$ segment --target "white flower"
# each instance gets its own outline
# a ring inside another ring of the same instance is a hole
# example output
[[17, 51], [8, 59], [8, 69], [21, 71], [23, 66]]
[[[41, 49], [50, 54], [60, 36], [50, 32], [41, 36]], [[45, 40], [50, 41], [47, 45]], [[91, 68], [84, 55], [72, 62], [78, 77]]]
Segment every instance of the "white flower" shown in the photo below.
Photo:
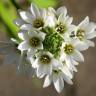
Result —
[[52, 74], [51, 75], [47, 75], [45, 78], [44, 84], [43, 87], [47, 87], [53, 82], [55, 88], [58, 93], [59, 93], [63, 90], [64, 86], [64, 81], [68, 83], [69, 84], [73, 84], [71, 80], [73, 78], [71, 78], [62, 72], [62, 70], [58, 69], [53, 69]]
[[83, 56], [78, 49], [78, 42], [75, 40], [70, 40], [72, 41], [67, 41], [63, 43], [62, 42], [61, 52], [60, 59], [61, 61], [66, 63], [69, 69], [73, 70], [74, 71], [73, 69], [74, 65], [78, 65], [77, 61], [84, 61], [84, 57]]
[[[67, 9], [64, 7], [60, 7], [59, 10], [58, 8], [56, 12], [53, 8], [49, 7], [48, 10], [48, 15], [46, 21], [46, 26], [53, 27], [55, 28], [55, 32], [56, 30], [59, 34], [60, 33], [63, 38], [67, 36], [68, 34], [68, 37], [73, 30], [74, 32], [75, 27], [76, 26], [72, 24], [73, 18], [68, 16], [67, 13]], [[66, 36], [64, 35], [67, 34]]]
[[52, 73], [52, 69], [62, 65], [60, 63], [57, 59], [56, 60], [50, 52], [42, 51], [41, 51], [37, 54], [36, 59], [33, 63], [32, 65], [34, 69], [35, 67], [37, 71], [37, 77], [41, 77], [45, 75], [46, 74], [51, 74]]
[[39, 49], [43, 49], [43, 46], [42, 41], [44, 40], [45, 36], [45, 34], [41, 32], [39, 32], [29, 31], [28, 33], [23, 31], [18, 34], [21, 39], [24, 40], [24, 41], [19, 44], [18, 49], [22, 51], [27, 50], [28, 50], [28, 55], [34, 55], [37, 50]]
[[36, 29], [34, 30], [41, 29], [43, 26], [44, 28], [46, 16], [46, 10], [44, 9], [38, 9], [36, 5], [32, 4], [31, 5], [31, 6], [29, 10], [27, 11], [23, 11], [19, 10], [19, 13], [21, 17], [21, 19], [18, 19], [14, 21], [16, 25], [20, 27], [21, 30], [31, 30], [32, 28], [32, 30]]
[[89, 17], [87, 16], [77, 27], [75, 31], [75, 34], [79, 43], [78, 44], [78, 48], [81, 50], [85, 50], [89, 48], [89, 46], [95, 47], [94, 46], [94, 41], [93, 43], [90, 39], [94, 38], [95, 36], [96, 38], [96, 24], [92, 22], [89, 22]]

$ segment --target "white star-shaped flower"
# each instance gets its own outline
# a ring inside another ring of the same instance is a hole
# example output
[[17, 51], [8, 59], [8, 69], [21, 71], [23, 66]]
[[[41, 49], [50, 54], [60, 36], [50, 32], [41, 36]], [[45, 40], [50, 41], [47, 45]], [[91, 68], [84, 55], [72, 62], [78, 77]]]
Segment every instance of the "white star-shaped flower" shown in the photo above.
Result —
[[[73, 70], [72, 66], [73, 67], [76, 65], [78, 65], [77, 61], [80, 61], [78, 62], [83, 61], [84, 61], [84, 58], [81, 52], [79, 51], [78, 46], [78, 42], [75, 40], [70, 40], [72, 41], [67, 41], [63, 43], [62, 42], [61, 52], [60, 59], [61, 61], [66, 63], [69, 69]], [[76, 69], [75, 68], [75, 70], [76, 70]]]
[[95, 43], [94, 45], [94, 41], [93, 43], [90, 39], [94, 39], [92, 38], [96, 37], [96, 24], [92, 22], [89, 22], [89, 17], [88, 16], [76, 27], [75, 34], [77, 39], [79, 43], [78, 44], [78, 49], [83, 50], [85, 50], [89, 48], [89, 46], [94, 47]]
[[18, 49], [22, 51], [27, 50], [28, 51], [27, 55], [32, 55], [30, 56], [34, 55], [37, 50], [43, 49], [43, 46], [42, 41], [44, 40], [45, 36], [45, 34], [41, 32], [32, 31], [26, 32], [22, 31], [24, 32], [20, 32], [19, 35], [18, 33], [19, 37], [24, 41], [20, 43], [18, 47]]
[[64, 73], [62, 71], [62, 69], [61, 71], [58, 67], [58, 69], [53, 69], [52, 74], [51, 75], [47, 75], [45, 78], [44, 84], [43, 87], [47, 87], [53, 82], [55, 88], [58, 93], [59, 93], [63, 90], [64, 86], [64, 81], [68, 83], [68, 84], [72, 84], [74, 83], [70, 80], [73, 78], [71, 78]]
[[32, 4], [31, 5], [31, 6], [28, 11], [25, 11], [19, 10], [19, 12], [21, 19], [18, 19], [14, 21], [15, 24], [20, 27], [21, 30], [40, 30], [43, 26], [44, 28], [46, 16], [46, 10], [44, 9], [39, 9], [36, 5]]
[[37, 77], [42, 77], [46, 74], [51, 74], [52, 73], [52, 69], [62, 65], [60, 63], [57, 59], [56, 60], [50, 52], [42, 51], [40, 51], [36, 57], [36, 59], [33, 63], [32, 65], [34, 69], [35, 67], [37, 71]]

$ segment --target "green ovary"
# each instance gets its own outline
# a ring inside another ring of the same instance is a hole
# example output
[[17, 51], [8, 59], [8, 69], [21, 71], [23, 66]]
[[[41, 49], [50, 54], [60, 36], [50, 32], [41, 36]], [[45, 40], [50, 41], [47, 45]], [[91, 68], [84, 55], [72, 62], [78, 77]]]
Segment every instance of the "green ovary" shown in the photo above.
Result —
[[45, 40], [43, 42], [43, 46], [45, 50], [50, 52], [55, 56], [53, 57], [58, 57], [58, 56], [60, 52], [60, 47], [62, 44], [63, 39], [62, 38], [58, 33], [51, 33], [53, 34], [46, 35]]

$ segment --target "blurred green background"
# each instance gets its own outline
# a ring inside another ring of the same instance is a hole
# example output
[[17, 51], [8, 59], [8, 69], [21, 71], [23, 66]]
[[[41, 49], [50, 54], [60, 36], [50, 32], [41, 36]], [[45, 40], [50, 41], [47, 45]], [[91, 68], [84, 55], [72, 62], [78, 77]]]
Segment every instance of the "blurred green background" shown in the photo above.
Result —
[[[15, 70], [16, 66], [13, 64], [8, 65], [4, 65], [2, 64], [4, 56], [0, 56], [0, 96], [46, 96], [44, 95], [49, 96], [96, 96], [96, 47], [92, 48], [91, 48], [84, 52], [85, 62], [81, 64], [77, 67], [78, 69], [78, 73], [75, 73], [75, 76], [73, 80], [74, 84], [72, 86], [65, 84], [65, 88], [63, 92], [60, 94], [56, 93], [56, 92], [52, 86], [49, 87], [44, 89], [42, 88], [43, 80], [39, 80], [36, 78], [30, 79], [26, 77], [17, 75]], [[74, 24], [78, 24], [79, 22], [85, 18], [85, 16], [89, 16], [92, 21], [96, 22], [96, 0], [0, 0], [0, 40], [5, 41], [9, 39], [10, 38], [6, 35], [10, 34], [8, 35], [11, 37], [19, 38], [16, 36], [19, 30], [13, 23], [13, 20], [19, 17], [18, 13], [17, 12], [18, 9], [22, 9], [26, 10], [30, 5], [32, 1], [33, 2], [39, 7], [44, 7], [46, 8], [50, 6], [54, 7], [55, 9], [63, 5], [67, 7], [69, 15], [74, 17]], [[96, 43], [96, 39], [92, 40]]]

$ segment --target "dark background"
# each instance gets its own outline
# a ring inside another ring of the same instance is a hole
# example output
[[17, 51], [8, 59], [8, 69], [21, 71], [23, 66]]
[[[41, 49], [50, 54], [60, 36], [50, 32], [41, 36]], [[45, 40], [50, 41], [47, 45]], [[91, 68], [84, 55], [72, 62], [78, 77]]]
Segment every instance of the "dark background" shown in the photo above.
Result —
[[[16, 72], [15, 68], [16, 68], [14, 64], [7, 65], [3, 65], [2, 63], [3, 61], [3, 57], [5, 56], [0, 56], [0, 96], [96, 96], [96, 47], [93, 48], [90, 48], [86, 51], [82, 53], [84, 53], [85, 61], [84, 63], [79, 63], [81, 64], [77, 67], [79, 72], [75, 73], [75, 76], [73, 80], [74, 84], [74, 85], [71, 86], [66, 84], [64, 90], [61, 94], [59, 94], [55, 91], [53, 86], [51, 86], [47, 88], [44, 89], [42, 88], [43, 80], [39, 80], [36, 78], [30, 79], [26, 77], [17, 75]], [[58, 5], [56, 7], [63, 5], [64, 5], [67, 7], [68, 11], [69, 14], [74, 17], [74, 23], [77, 24], [87, 16], [89, 16], [92, 21], [96, 22], [96, 0], [60, 0], [58, 3]], [[8, 38], [5, 32], [6, 32], [5, 28], [7, 27], [1, 24], [3, 23], [0, 20], [0, 40], [4, 41], [8, 39]], [[29, 2], [27, 5], [27, 0], [18, 0], [21, 1], [25, 4], [19, 5], [24, 7], [21, 8], [25, 9], [23, 8], [27, 9], [24, 6], [28, 7], [29, 6]], [[11, 0], [0, 0], [0, 2], [4, 1], [8, 2]], [[92, 40], [96, 43], [96, 39]]]

